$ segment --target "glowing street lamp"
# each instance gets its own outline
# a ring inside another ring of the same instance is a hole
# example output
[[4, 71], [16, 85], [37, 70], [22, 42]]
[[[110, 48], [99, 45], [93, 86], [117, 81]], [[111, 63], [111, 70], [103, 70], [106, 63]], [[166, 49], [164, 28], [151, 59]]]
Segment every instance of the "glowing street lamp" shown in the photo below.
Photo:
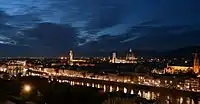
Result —
[[32, 88], [31, 87], [30, 85], [26, 84], [26, 86], [25, 84], [23, 88], [24, 92], [30, 92]]
[[22, 87], [20, 94], [20, 98], [23, 100], [26, 100], [30, 98], [33, 93], [32, 94], [33, 86], [30, 84], [24, 84]]

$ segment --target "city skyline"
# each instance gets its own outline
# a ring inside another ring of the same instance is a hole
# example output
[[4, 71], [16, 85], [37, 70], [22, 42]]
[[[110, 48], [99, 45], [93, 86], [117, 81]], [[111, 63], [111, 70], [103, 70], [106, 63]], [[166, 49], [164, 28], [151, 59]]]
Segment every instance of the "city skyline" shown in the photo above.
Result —
[[0, 96], [0, 104], [8, 103], [17, 104], [63, 104], [67, 103], [72, 104], [200, 104], [200, 40], [200, 0], [0, 0]]

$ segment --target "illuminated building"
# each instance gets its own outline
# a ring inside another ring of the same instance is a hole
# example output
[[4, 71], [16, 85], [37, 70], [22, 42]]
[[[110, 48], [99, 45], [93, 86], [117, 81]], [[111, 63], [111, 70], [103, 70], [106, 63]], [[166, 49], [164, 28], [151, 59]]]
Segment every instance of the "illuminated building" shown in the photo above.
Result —
[[113, 52], [112, 61], [112, 63], [116, 63], [116, 52]]
[[167, 73], [171, 73], [172, 74], [176, 72], [183, 71], [181, 72], [186, 72], [191, 69], [192, 69], [192, 67], [182, 66], [169, 66], [168, 64], [166, 69], [165, 67], [165, 72]]
[[164, 69], [166, 73], [171, 73], [172, 74], [176, 72], [181, 71], [186, 72], [190, 70], [193, 70], [193, 72], [198, 73], [199, 73], [199, 62], [198, 55], [196, 52], [194, 55], [194, 60], [193, 67], [191, 66], [192, 67], [184, 66], [169, 66], [167, 63], [167, 68]]
[[73, 61], [73, 54], [72, 49], [70, 49], [69, 56], [70, 59], [68, 60]]
[[[60, 60], [62, 65], [66, 65], [67, 61], [67, 57], [60, 57]], [[56, 65], [57, 65], [57, 64], [56, 63]]]
[[73, 54], [72, 49], [70, 49], [69, 56], [69, 64], [72, 65], [73, 65]]
[[[69, 53], [69, 57], [68, 64], [72, 66], [73, 65], [78, 65], [79, 66], [81, 64], [85, 64], [86, 62], [86, 60], [82, 59], [80, 59], [74, 58], [72, 49], [70, 49]], [[89, 64], [88, 63], [88, 65], [89, 65]], [[92, 66], [93, 66], [93, 65], [92, 64]]]
[[199, 80], [197, 79], [189, 79], [185, 80], [185, 81], [184, 85], [185, 89], [198, 90], [199, 86]]
[[131, 49], [130, 49], [128, 53], [126, 55], [126, 60], [130, 60], [131, 61], [136, 59], [134, 54]]
[[24, 69], [26, 66], [26, 61], [11, 61], [7, 63], [7, 68], [9, 69], [13, 69], [17, 68]]
[[128, 53], [127, 53], [125, 58], [123, 59], [119, 58], [121, 59], [117, 58], [116, 52], [113, 52], [112, 57], [113, 58], [109, 61], [112, 63], [137, 63], [136, 59], [137, 61], [137, 59], [131, 49], [130, 49]]
[[126, 55], [126, 62], [129, 63], [137, 63], [136, 60], [137, 59], [131, 49], [130, 49], [128, 53]]
[[195, 73], [199, 73], [199, 62], [198, 55], [199, 54], [195, 53], [194, 58], [193, 70]]
[[19, 73], [26, 74], [24, 73], [28, 70], [27, 69], [26, 61], [9, 61], [8, 63], [7, 61], [7, 66], [6, 67], [8, 70], [7, 69], [8, 73], [17, 74], [15, 73]]
[[67, 59], [67, 57], [60, 57], [61, 60], [63, 60]]

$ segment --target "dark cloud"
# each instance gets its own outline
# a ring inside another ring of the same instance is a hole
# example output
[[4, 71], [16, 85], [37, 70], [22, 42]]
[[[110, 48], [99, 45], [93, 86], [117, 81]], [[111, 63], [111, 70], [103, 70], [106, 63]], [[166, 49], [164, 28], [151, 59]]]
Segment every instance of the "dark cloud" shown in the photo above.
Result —
[[[5, 13], [5, 12], [0, 10], [0, 24], [5, 24], [3, 23], [7, 22], [10, 17], [10, 16]], [[0, 27], [0, 29], [1, 29], [1, 28]]]
[[[53, 54], [66, 52], [71, 47], [76, 47], [80, 43], [84, 43], [88, 41], [94, 40], [96, 41], [90, 42], [80, 47], [86, 50], [92, 49], [109, 50], [128, 48], [131, 47], [139, 49], [161, 49], [168, 49], [183, 46], [196, 44], [192, 39], [197, 36], [198, 31], [195, 30], [200, 24], [200, 4], [199, 0], [168, 0], [164, 1], [158, 0], [107, 0], [45, 0], [29, 0], [25, 1], [21, 0], [13, 0], [9, 1], [0, 1], [0, 36], [7, 38], [6, 42], [13, 41], [18, 43], [15, 45], [27, 46], [31, 48], [32, 53], [36, 53], [39, 54], [48, 49]], [[112, 36], [119, 33], [119, 36]], [[187, 36], [188, 42], [184, 42], [186, 39]], [[106, 35], [105, 37], [101, 37], [101, 35]], [[64, 24], [71, 24], [69, 25], [62, 25]], [[115, 28], [120, 25], [121, 27]], [[192, 33], [192, 36], [188, 33]], [[94, 39], [98, 38], [98, 41]], [[175, 41], [181, 41], [178, 43]], [[172, 43], [177, 45], [171, 45]], [[119, 32], [120, 29], [122, 33]]]
[[19, 15], [11, 16], [10, 21], [9, 19], [8, 23], [16, 27], [23, 28], [28, 28], [32, 27], [36, 24], [42, 22], [42, 20], [36, 16], [32, 14], [26, 14], [24, 15]]
[[[87, 48], [91, 47], [95, 50], [98, 50], [103, 49], [109, 52], [114, 50], [118, 50], [118, 51], [122, 50], [126, 50], [129, 48], [131, 48], [141, 50], [152, 50], [161, 51], [174, 49], [189, 46], [196, 45], [200, 45], [200, 43], [198, 40], [200, 37], [198, 34], [200, 34], [200, 29], [199, 29], [195, 27], [186, 26], [174, 27], [169, 27], [163, 26], [165, 27], [139, 27], [136, 29], [140, 29], [140, 32], [138, 31], [130, 31], [125, 34], [117, 36], [113, 36], [107, 35], [100, 38], [99, 41], [95, 42], [91, 42], [85, 45], [84, 47]], [[186, 31], [178, 33], [177, 32], [175, 33], [169, 32], [171, 31], [180, 30], [182, 29], [186, 29]], [[140, 33], [141, 36], [133, 40], [130, 39], [139, 36], [134, 34], [139, 33]], [[124, 42], [119, 42], [121, 41], [126, 41]], [[132, 29], [134, 30], [136, 27]]]
[[162, 22], [160, 21], [155, 19], [153, 20], [148, 20], [143, 22], [138, 25], [143, 26], [153, 26], [158, 25], [158, 26], [163, 24], [159, 24]]
[[69, 48], [77, 46], [77, 40], [76, 35], [77, 37], [77, 33], [76, 29], [68, 25], [63, 25], [48, 23], [40, 23], [42, 24], [38, 24], [37, 27], [25, 31], [25, 34], [29, 36], [27, 37], [33, 37], [37, 38], [40, 43], [47, 47], [49, 47], [53, 49], [58, 52], [66, 52]]
[[[153, 50], [162, 51], [174, 49], [179, 48], [190, 46], [196, 45], [200, 45], [200, 42], [198, 40], [200, 37], [198, 34], [200, 33], [200, 30], [192, 30], [194, 31], [189, 31], [178, 34], [176, 33], [169, 33], [166, 31], [162, 33], [162, 35], [159, 34], [147, 35], [138, 39], [133, 42], [132, 46], [136, 48], [136, 49], [149, 50]], [[145, 42], [146, 43], [141, 43], [141, 41]]]
[[87, 25], [88, 25], [87, 29], [101, 29], [99, 30], [111, 27], [120, 23], [121, 22], [121, 18], [123, 15], [122, 10], [119, 9], [121, 8], [106, 8], [104, 9], [103, 9], [99, 11], [98, 11], [92, 15], [93, 17], [89, 22]]
[[[42, 55], [45, 56], [62, 54], [67, 52], [69, 48], [74, 47], [76, 47], [78, 43], [77, 37], [77, 33], [78, 33], [75, 27], [71, 27], [70, 25], [66, 25], [50, 23], [37, 23], [42, 21], [36, 16], [35, 16], [31, 14], [20, 15], [10, 16], [4, 12], [0, 12], [0, 22], [1, 20], [0, 27], [0, 37], [1, 47], [10, 47], [6, 50], [1, 52], [7, 53], [9, 50], [8, 54], [17, 55], [22, 55], [21, 53], [28, 53], [23, 55]], [[17, 52], [13, 54], [11, 50], [21, 51], [25, 51], [23, 52]], [[8, 46], [14, 44], [15, 41], [15, 46]], [[44, 52], [48, 50], [48, 53]], [[18, 49], [20, 50], [15, 50]]]

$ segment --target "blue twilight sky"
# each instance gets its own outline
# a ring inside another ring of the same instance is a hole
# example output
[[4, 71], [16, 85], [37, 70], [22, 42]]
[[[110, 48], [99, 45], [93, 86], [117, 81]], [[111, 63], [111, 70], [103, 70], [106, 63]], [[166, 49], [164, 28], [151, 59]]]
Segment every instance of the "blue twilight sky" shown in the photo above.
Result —
[[[40, 39], [39, 37], [33, 35], [29, 36], [24, 31], [34, 30], [36, 28], [45, 28], [38, 24], [47, 23], [51, 23], [54, 25], [60, 25], [68, 27], [69, 26], [74, 29], [76, 36], [73, 36], [78, 40], [76, 43], [77, 46], [81, 46], [86, 44], [92, 41], [98, 41], [100, 36], [107, 35], [116, 36], [120, 35], [125, 34], [130, 31], [134, 27], [144, 27], [146, 26], [155, 27], [169, 26], [167, 27], [180, 26], [184, 26], [188, 27], [192, 26], [193, 28], [198, 29], [200, 22], [200, 0], [0, 0], [0, 44], [4, 44], [21, 45], [33, 47], [31, 46], [34, 45], [29, 42], [23, 42], [29, 39], [34, 40]], [[148, 32], [144, 34], [144, 31], [140, 30], [136, 30], [137, 37], [132, 37], [128, 40], [134, 40], [140, 37], [148, 34]], [[180, 31], [185, 31], [185, 28], [177, 30]], [[42, 30], [36, 34], [43, 34]], [[38, 44], [42, 44], [41, 40]], [[49, 34], [46, 31], [45, 34]], [[47, 35], [43, 37], [49, 37]], [[22, 44], [22, 38], [24, 39]], [[127, 40], [121, 40], [126, 42]], [[46, 46], [46, 43], [42, 45]], [[69, 38], [67, 37], [61, 37], [64, 38]], [[56, 36], [56, 32], [54, 35]], [[50, 43], [54, 41], [50, 41]], [[144, 41], [141, 42], [144, 43]]]

